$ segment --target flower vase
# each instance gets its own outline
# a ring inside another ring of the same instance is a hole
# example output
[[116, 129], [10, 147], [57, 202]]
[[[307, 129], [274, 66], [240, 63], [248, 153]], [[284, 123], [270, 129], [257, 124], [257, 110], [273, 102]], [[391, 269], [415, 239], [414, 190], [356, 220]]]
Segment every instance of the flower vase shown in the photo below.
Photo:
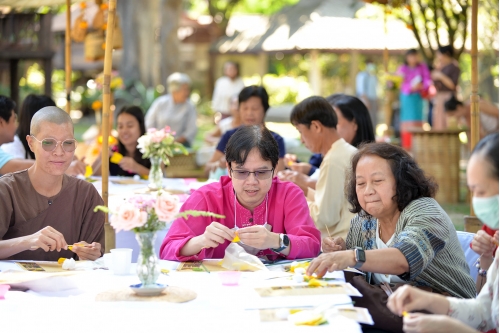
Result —
[[148, 187], [152, 190], [158, 190], [162, 188], [162, 184], [163, 174], [161, 167], [161, 158], [157, 156], [151, 156], [150, 159], [151, 165], [149, 175], [149, 183]]
[[137, 267], [136, 271], [140, 281], [141, 281], [143, 287], [149, 287], [156, 286], [156, 282], [158, 278], [160, 273], [160, 269], [158, 265], [158, 259], [155, 253], [154, 245], [156, 237], [156, 232], [140, 232], [135, 234], [140, 247], [140, 250], [137, 261]]

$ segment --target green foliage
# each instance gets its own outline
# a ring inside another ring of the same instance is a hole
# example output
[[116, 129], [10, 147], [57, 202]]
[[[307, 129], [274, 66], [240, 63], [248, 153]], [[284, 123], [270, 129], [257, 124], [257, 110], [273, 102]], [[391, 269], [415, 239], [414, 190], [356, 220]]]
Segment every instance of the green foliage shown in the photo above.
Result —
[[149, 109], [154, 100], [160, 95], [158, 88], [152, 87], [147, 87], [140, 81], [129, 81], [125, 83], [125, 89], [117, 89], [114, 93], [115, 102], [118, 104], [131, 106], [132, 105], [139, 106], [145, 113]]
[[246, 13], [259, 14], [270, 15], [275, 13], [282, 9], [283, 7], [293, 5], [299, 2], [299, 0], [243, 0], [238, 3], [234, 8], [234, 12], [241, 13]]

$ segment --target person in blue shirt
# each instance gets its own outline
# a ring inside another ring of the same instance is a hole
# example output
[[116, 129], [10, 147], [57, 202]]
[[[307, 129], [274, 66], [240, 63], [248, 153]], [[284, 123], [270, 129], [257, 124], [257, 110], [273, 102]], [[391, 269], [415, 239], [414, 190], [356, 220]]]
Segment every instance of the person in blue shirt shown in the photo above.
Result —
[[[248, 86], [241, 91], [238, 96], [240, 118], [243, 126], [256, 125], [264, 125], [264, 120], [266, 113], [269, 108], [269, 98], [267, 92], [264, 87], [258, 86]], [[235, 129], [228, 131], [222, 136], [212, 157], [206, 165], [205, 170], [207, 174], [211, 171], [214, 171], [218, 168], [225, 168], [225, 149], [230, 137], [239, 129], [235, 127]], [[284, 170], [284, 162], [283, 160], [286, 152], [283, 138], [278, 134], [271, 131], [271, 133], [277, 142], [279, 150], [279, 159], [276, 171]]]

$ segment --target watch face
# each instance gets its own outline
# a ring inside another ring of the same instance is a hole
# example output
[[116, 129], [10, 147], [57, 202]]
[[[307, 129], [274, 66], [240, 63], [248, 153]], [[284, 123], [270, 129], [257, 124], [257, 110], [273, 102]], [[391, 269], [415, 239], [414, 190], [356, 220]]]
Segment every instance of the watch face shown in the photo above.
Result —
[[361, 249], [357, 249], [356, 252], [356, 261], [360, 262], [364, 262], [366, 261], [365, 252], [365, 251]]
[[283, 242], [284, 246], [288, 247], [290, 243], [290, 241], [287, 235], [285, 234], [283, 234]]

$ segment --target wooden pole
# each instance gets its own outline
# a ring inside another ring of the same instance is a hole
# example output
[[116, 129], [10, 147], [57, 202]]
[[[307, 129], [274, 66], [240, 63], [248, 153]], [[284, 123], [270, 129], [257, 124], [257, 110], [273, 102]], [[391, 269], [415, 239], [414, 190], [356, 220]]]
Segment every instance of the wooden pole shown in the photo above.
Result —
[[[108, 145], [110, 126], [110, 120], [111, 92], [110, 88], [111, 78], [112, 60], [113, 38], [113, 32], [115, 24], [116, 8], [116, 0], [109, 0], [108, 14], [105, 45], [103, 90], [102, 129], [102, 148], [101, 157], [102, 161], [101, 165], [102, 183], [102, 196], [105, 206], [108, 206], [108, 191], [109, 169], [109, 152]], [[105, 214], [105, 250], [107, 253], [111, 249], [115, 248], [115, 232], [109, 223], [108, 214]]]
[[[471, 86], [472, 92], [470, 97], [471, 107], [471, 129], [470, 148], [473, 149], [479, 141], [479, 111], [480, 113], [479, 106], [478, 81], [478, 49], [477, 42], [478, 38], [477, 31], [478, 9], [478, 0], [472, 0], [471, 34]], [[472, 202], [470, 206], [471, 215], [474, 216]]]
[[66, 99], [66, 111], [69, 115], [71, 108], [71, 49], [71, 39], [70, 35], [71, 23], [71, 0], [66, 0], [67, 9], [66, 14], [66, 20], [65, 43], [65, 77]]

